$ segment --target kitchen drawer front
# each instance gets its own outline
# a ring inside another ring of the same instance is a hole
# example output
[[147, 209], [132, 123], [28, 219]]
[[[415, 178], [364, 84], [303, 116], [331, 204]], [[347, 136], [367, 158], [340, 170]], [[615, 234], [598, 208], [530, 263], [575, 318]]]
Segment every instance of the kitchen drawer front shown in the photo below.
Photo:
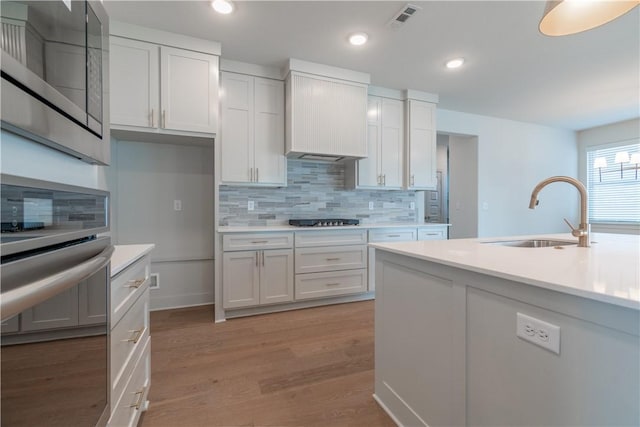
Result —
[[287, 249], [293, 247], [293, 233], [274, 233], [238, 234], [227, 234], [223, 235], [223, 251], [241, 251], [250, 250], [273, 249]]
[[418, 231], [418, 240], [422, 241], [425, 240], [447, 240], [447, 232], [446, 228], [419, 228]]
[[301, 274], [296, 275], [295, 292], [295, 299], [300, 300], [320, 298], [367, 292], [367, 269], [361, 269], [359, 270], [349, 270], [336, 272], [332, 272]]
[[110, 338], [111, 348], [111, 359], [110, 363], [111, 371], [111, 392], [112, 402], [119, 396], [132, 372], [134, 364], [143, 348], [145, 342], [149, 336], [149, 290], [146, 290], [144, 294], [139, 298], [118, 324], [111, 332]]
[[380, 242], [410, 241], [417, 241], [417, 228], [390, 228], [386, 229], [369, 229], [369, 243]]
[[139, 420], [141, 413], [146, 410], [147, 404], [147, 399], [150, 386], [150, 351], [151, 341], [149, 336], [145, 342], [141, 356], [136, 361], [132, 361], [133, 368], [132, 373], [126, 387], [115, 403], [111, 403], [111, 416], [108, 423], [108, 427], [135, 427]]
[[143, 257], [112, 278], [111, 283], [111, 316], [110, 323], [112, 329], [119, 322], [122, 317], [144, 291], [148, 288], [150, 280], [150, 258], [148, 255]]
[[355, 269], [360, 269], [367, 268], [367, 247], [363, 245], [357, 246], [348, 246], [305, 248], [299, 248], [295, 250], [295, 270], [296, 274]]
[[296, 248], [310, 247], [348, 245], [363, 245], [367, 243], [367, 239], [366, 230], [342, 229], [334, 229], [336, 230], [318, 231], [314, 230], [306, 231], [300, 231], [295, 233], [295, 244]]

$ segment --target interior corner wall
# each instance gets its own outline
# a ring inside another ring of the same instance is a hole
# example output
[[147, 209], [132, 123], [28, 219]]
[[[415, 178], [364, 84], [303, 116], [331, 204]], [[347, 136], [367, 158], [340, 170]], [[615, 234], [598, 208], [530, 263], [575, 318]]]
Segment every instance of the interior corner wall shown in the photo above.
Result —
[[578, 193], [572, 186], [561, 183], [551, 184], [540, 193], [540, 206], [534, 210], [528, 209], [531, 192], [537, 183], [546, 178], [557, 175], [578, 176], [578, 155], [576, 131], [471, 114], [437, 109], [437, 132], [451, 135], [478, 136], [478, 198], [477, 203], [478, 237], [485, 237], [568, 232], [562, 218], [578, 221], [579, 209]]
[[449, 239], [478, 237], [478, 138], [452, 135], [449, 139], [449, 221], [451, 225], [449, 232]]

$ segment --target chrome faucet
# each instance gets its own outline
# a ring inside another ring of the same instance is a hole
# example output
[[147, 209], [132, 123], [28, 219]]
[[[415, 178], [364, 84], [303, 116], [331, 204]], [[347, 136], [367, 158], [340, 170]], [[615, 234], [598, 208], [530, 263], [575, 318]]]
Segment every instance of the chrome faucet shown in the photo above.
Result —
[[578, 247], [589, 247], [590, 240], [589, 242], [590, 227], [588, 223], [588, 217], [587, 202], [588, 196], [585, 186], [579, 181], [573, 178], [565, 176], [555, 176], [546, 179], [537, 184], [532, 192], [529, 207], [530, 209], [534, 209], [540, 203], [537, 199], [538, 193], [547, 185], [554, 182], [566, 182], [576, 187], [580, 194], [581, 201], [580, 208], [580, 223], [578, 228], [576, 228], [565, 218], [564, 220], [571, 229], [573, 236], [579, 239]]

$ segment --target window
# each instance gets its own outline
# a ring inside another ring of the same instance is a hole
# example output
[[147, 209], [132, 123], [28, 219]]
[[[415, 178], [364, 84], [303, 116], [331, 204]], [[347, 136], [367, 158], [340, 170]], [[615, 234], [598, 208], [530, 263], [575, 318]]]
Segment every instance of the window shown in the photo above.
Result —
[[589, 215], [591, 223], [640, 223], [640, 141], [631, 144], [590, 148], [587, 152], [587, 189], [589, 196]]

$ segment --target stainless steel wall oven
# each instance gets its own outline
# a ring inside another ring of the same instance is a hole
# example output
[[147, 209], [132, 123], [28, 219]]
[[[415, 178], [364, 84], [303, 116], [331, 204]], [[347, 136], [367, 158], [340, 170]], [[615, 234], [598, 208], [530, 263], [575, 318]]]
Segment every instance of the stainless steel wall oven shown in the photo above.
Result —
[[1, 23], [1, 51], [2, 128], [14, 132], [72, 155], [90, 163], [109, 164], [110, 158], [108, 83], [108, 46], [109, 24], [107, 15], [100, 1], [61, 0], [29, 1], [3, 0], [0, 7]]
[[109, 230], [109, 192], [5, 175], [1, 175], [1, 183], [0, 310], [1, 320], [0, 348], [1, 380], [1, 426], [82, 426], [105, 425], [109, 415], [109, 303], [110, 259], [113, 249], [109, 237], [98, 235]]

